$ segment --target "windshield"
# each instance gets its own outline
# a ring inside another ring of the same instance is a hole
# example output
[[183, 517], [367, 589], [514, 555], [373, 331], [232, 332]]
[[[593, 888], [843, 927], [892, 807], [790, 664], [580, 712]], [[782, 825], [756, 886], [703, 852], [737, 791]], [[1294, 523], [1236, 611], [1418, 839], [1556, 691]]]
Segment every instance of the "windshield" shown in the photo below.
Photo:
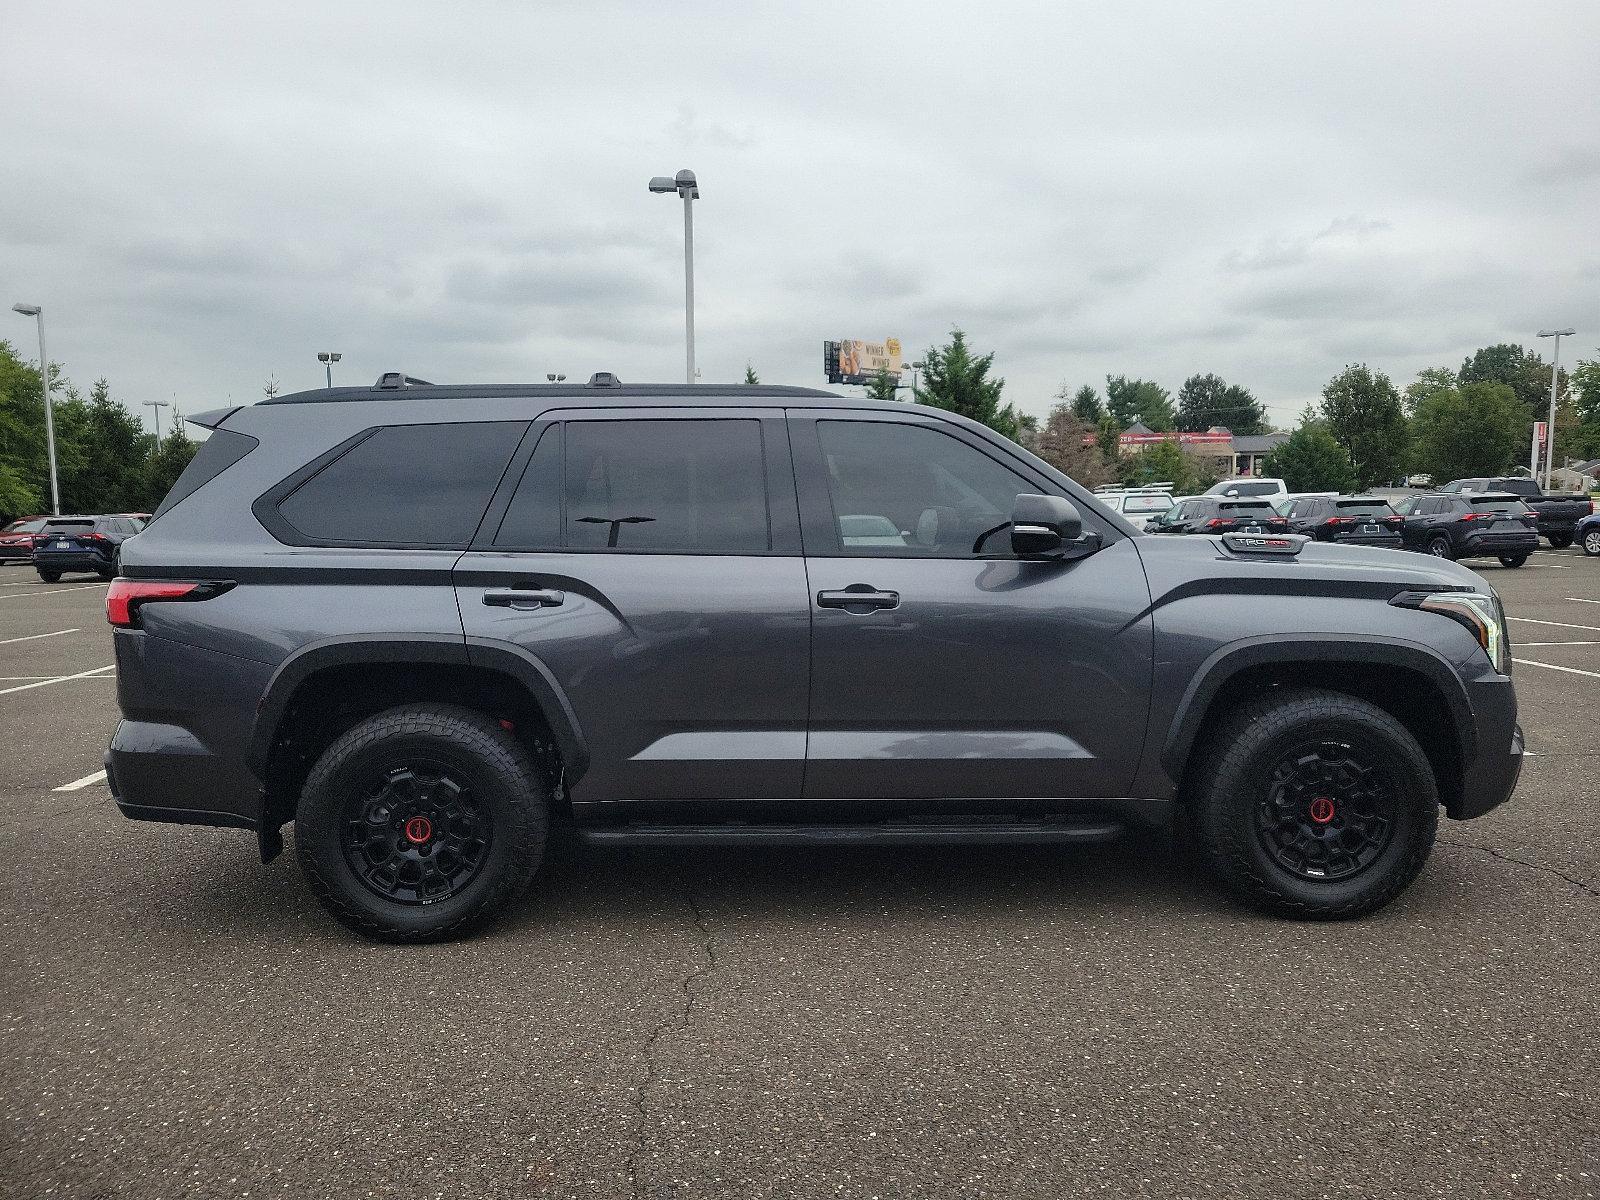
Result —
[[46, 519], [35, 519], [31, 520], [21, 520], [13, 522], [5, 528], [4, 532], [11, 533], [21, 532], [26, 533], [36, 532], [42, 529], [46, 523]]
[[1380, 517], [1394, 515], [1394, 510], [1387, 501], [1371, 498], [1357, 498], [1353, 499], [1342, 499], [1335, 502], [1338, 516], [1365, 516]]

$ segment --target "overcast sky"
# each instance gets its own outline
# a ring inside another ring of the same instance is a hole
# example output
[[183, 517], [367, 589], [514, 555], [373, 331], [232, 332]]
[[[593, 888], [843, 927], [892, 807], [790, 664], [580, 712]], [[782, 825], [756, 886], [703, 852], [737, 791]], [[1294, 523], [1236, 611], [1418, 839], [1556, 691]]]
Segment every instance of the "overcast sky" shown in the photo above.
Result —
[[[1367, 361], [1405, 384], [1417, 370], [1556, 323], [1577, 325], [1579, 354], [1600, 346], [1600, 3], [993, 4], [471, 3], [6, 3], [0, 29], [0, 277], [4, 299], [45, 305], [51, 354], [81, 386], [104, 374], [125, 402], [176, 398], [187, 411], [254, 400], [269, 375], [290, 391], [321, 384], [317, 349], [342, 351], [338, 380], [363, 383], [395, 368], [437, 381], [516, 381], [610, 369], [629, 382], [682, 379], [682, 205], [645, 189], [650, 175], [695, 169], [699, 364], [705, 382], [737, 381], [749, 360], [765, 381], [820, 386], [824, 338], [897, 336], [914, 351], [961, 327], [995, 358], [1011, 400], [1042, 413], [1056, 389], [1127, 372], [1176, 388], [1189, 373], [1211, 371], [1252, 388], [1286, 424], [1346, 362]], [[33, 329], [8, 312], [0, 334], [33, 358]]]

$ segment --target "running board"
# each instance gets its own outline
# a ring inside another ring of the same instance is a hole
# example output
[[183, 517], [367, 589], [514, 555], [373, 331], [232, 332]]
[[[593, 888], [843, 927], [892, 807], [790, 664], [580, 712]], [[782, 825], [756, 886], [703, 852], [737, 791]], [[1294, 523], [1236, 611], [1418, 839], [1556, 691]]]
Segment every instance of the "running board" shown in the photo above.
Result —
[[878, 824], [715, 824], [627, 825], [578, 827], [574, 832], [580, 841], [595, 846], [652, 846], [675, 847], [720, 846], [793, 847], [827, 845], [860, 846], [1044, 844], [1111, 841], [1126, 831], [1121, 822], [913, 823], [889, 822]]

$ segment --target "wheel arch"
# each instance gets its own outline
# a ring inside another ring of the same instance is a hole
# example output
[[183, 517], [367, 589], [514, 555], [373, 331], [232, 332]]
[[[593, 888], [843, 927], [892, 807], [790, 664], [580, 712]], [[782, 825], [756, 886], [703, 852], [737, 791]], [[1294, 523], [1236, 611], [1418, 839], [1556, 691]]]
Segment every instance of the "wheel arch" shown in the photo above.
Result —
[[1275, 635], [1231, 643], [1215, 651], [1198, 669], [1178, 705], [1161, 752], [1161, 763], [1169, 777], [1180, 782], [1204, 731], [1242, 696], [1280, 686], [1308, 686], [1345, 693], [1371, 702], [1399, 720], [1419, 742], [1432, 762], [1442, 802], [1450, 809], [1461, 795], [1464, 765], [1476, 758], [1476, 727], [1466, 689], [1455, 669], [1439, 652], [1421, 644], [1373, 635]]

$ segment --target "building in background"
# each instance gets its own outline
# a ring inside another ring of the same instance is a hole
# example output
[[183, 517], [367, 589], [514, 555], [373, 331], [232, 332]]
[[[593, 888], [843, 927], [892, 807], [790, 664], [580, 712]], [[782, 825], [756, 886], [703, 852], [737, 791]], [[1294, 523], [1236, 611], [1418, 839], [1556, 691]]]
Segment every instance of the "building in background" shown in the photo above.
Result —
[[1288, 433], [1273, 433], [1258, 435], [1235, 435], [1224, 427], [1214, 426], [1202, 433], [1157, 432], [1137, 421], [1119, 435], [1119, 452], [1126, 456], [1163, 442], [1176, 441], [1182, 452], [1207, 461], [1203, 469], [1227, 478], [1260, 474], [1266, 456], [1289, 438]]

